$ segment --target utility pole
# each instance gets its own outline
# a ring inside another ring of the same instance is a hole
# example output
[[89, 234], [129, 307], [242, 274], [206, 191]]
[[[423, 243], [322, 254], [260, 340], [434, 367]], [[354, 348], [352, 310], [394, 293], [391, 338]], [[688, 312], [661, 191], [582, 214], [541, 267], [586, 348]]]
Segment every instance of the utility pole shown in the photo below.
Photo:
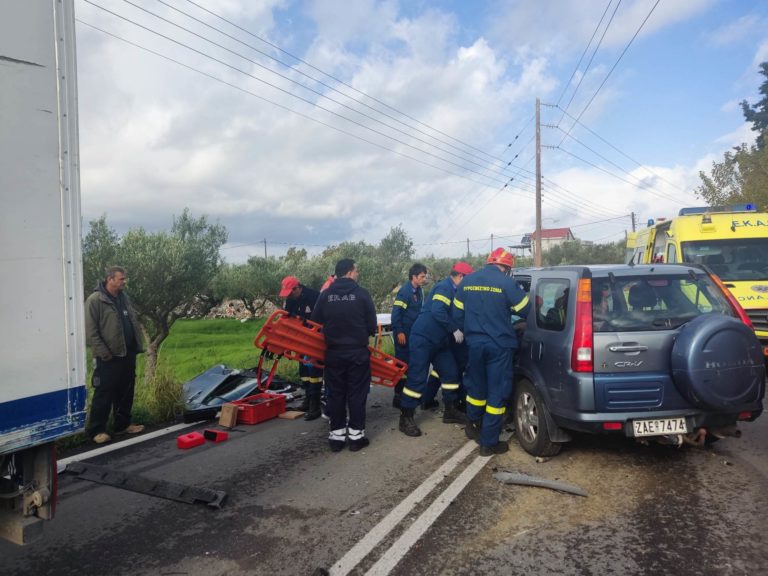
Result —
[[490, 236], [491, 252], [493, 252], [494, 246], [494, 236], [492, 232]]
[[540, 113], [540, 101], [538, 97], [536, 100], [536, 221], [535, 244], [534, 262], [535, 266], [542, 266], [542, 253], [541, 230], [542, 226], [541, 207], [541, 136]]
[[467, 241], [467, 258], [471, 257], [470, 256], [470, 240], [468, 236]]
[[264, 248], [264, 258], [267, 259], [267, 242], [266, 237], [264, 240], [263, 238]]
[[632, 231], [635, 232], [636, 230], [636, 217], [635, 212], [632, 212], [631, 215]]

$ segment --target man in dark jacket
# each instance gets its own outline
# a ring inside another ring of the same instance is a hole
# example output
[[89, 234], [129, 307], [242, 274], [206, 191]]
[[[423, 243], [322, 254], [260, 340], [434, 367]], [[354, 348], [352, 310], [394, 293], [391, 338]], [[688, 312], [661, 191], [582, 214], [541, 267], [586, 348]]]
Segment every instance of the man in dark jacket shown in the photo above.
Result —
[[343, 449], [348, 439], [350, 451], [356, 451], [368, 445], [369, 441], [365, 434], [366, 401], [371, 382], [369, 338], [376, 333], [377, 323], [375, 307], [369, 293], [357, 284], [358, 270], [354, 260], [342, 259], [336, 265], [335, 271], [336, 279], [320, 296], [311, 316], [311, 320], [322, 324], [326, 346], [325, 363], [325, 381], [329, 391], [326, 410], [330, 420], [329, 444], [332, 451], [337, 452]]
[[[291, 315], [305, 320], [310, 318], [320, 292], [305, 286], [294, 276], [286, 276], [281, 283], [280, 297], [285, 298], [284, 309]], [[313, 420], [321, 417], [321, 396], [323, 377], [323, 370], [310, 364], [299, 363], [299, 374], [302, 386], [305, 391], [304, 399], [299, 409], [305, 412], [304, 420]]]
[[514, 256], [501, 247], [489, 254], [485, 268], [467, 277], [459, 286], [454, 301], [454, 315], [464, 334], [468, 347], [467, 415], [469, 422], [465, 430], [468, 437], [479, 442], [481, 456], [488, 456], [508, 451], [508, 443], [499, 441], [502, 424], [513, 385], [513, 356], [519, 342], [511, 319], [513, 315], [526, 318], [530, 307], [528, 294], [508, 274], [514, 265]]
[[[396, 358], [408, 364], [410, 360], [409, 351], [409, 339], [412, 326], [421, 311], [423, 300], [423, 292], [422, 288], [426, 281], [427, 269], [423, 264], [415, 263], [409, 268], [409, 281], [401, 286], [395, 298], [391, 313], [391, 324]], [[401, 408], [401, 393], [407, 381], [407, 374], [395, 385], [392, 405], [396, 408]]]
[[87, 431], [97, 444], [101, 444], [112, 440], [106, 430], [110, 412], [114, 411], [114, 431], [118, 434], [123, 432], [133, 434], [143, 431], [144, 425], [131, 423], [131, 414], [134, 397], [136, 354], [143, 351], [139, 334], [140, 326], [129, 299], [123, 290], [127, 281], [125, 268], [114, 266], [107, 269], [105, 279], [85, 301], [85, 320], [87, 343], [91, 348], [96, 365], [93, 376], [94, 393], [92, 398], [89, 423]]

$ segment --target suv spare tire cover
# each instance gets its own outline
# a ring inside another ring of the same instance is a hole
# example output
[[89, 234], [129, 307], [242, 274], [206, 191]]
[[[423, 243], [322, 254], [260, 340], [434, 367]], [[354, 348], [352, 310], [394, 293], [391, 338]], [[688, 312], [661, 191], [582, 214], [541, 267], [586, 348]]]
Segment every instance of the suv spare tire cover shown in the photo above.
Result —
[[718, 314], [705, 314], [683, 325], [673, 346], [671, 362], [673, 380], [680, 393], [695, 407], [714, 409], [731, 409], [758, 400], [763, 389], [765, 367], [760, 343], [753, 331], [738, 319]]

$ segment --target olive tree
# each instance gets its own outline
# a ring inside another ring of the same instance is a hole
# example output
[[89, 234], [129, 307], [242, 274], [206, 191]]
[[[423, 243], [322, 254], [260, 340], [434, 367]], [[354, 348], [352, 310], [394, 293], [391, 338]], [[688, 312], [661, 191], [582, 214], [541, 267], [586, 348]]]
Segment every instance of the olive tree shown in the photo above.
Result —
[[223, 226], [208, 223], [206, 217], [193, 218], [186, 209], [182, 215], [174, 219], [170, 232], [147, 233], [143, 228], [133, 229], [126, 233], [114, 247], [114, 252], [107, 251], [108, 239], [116, 239], [117, 235], [107, 227], [105, 216], [94, 222], [88, 235], [105, 242], [86, 242], [84, 246], [84, 261], [93, 263], [88, 265], [87, 276], [98, 273], [90, 267], [104, 264], [102, 254], [110, 254], [112, 259], [108, 264], [118, 264], [126, 267], [129, 277], [128, 292], [138, 313], [147, 342], [145, 369], [145, 379], [151, 382], [156, 369], [160, 346], [167, 337], [174, 322], [182, 314], [181, 310], [199, 294], [205, 291], [221, 265], [219, 249], [226, 241], [227, 233]]

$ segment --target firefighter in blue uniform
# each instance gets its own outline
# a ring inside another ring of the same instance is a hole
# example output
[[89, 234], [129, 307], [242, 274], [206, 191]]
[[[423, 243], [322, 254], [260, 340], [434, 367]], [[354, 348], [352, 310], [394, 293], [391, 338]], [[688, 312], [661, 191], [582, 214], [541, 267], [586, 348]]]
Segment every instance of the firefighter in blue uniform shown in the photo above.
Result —
[[454, 302], [455, 318], [462, 330], [468, 346], [467, 388], [466, 405], [468, 423], [465, 430], [467, 436], [479, 442], [481, 455], [486, 456], [503, 453], [508, 450], [508, 443], [498, 441], [513, 385], [513, 356], [519, 342], [512, 322], [512, 314], [525, 318], [530, 310], [529, 296], [508, 274], [514, 264], [514, 256], [502, 248], [498, 248], [489, 255], [486, 266], [463, 281], [458, 288]]
[[462, 261], [453, 266], [449, 276], [435, 285], [412, 328], [409, 347], [410, 357], [408, 382], [403, 389], [401, 400], [401, 413], [398, 430], [409, 436], [421, 436], [421, 431], [414, 420], [414, 412], [426, 390], [431, 363], [439, 375], [444, 403], [443, 423], [462, 423], [466, 421], [464, 414], [458, 410], [456, 403], [458, 399], [460, 377], [454, 355], [450, 347], [452, 342], [461, 342], [462, 334], [451, 313], [452, 304], [457, 287], [464, 277], [473, 272], [472, 267]]
[[[291, 315], [306, 320], [310, 319], [320, 293], [301, 284], [296, 276], [286, 276], [281, 283], [280, 297], [285, 298], [284, 309]], [[301, 384], [305, 391], [305, 396], [298, 410], [305, 411], [304, 420], [315, 420], [321, 416], [321, 397], [323, 377], [323, 370], [309, 364], [299, 363], [299, 373]]]
[[[423, 302], [423, 291], [422, 286], [426, 283], [427, 269], [423, 264], [415, 263], [409, 268], [409, 281], [401, 286], [395, 298], [391, 313], [391, 322], [396, 358], [408, 364], [410, 360], [409, 353], [409, 341], [411, 329], [422, 308]], [[407, 373], [395, 386], [392, 404], [394, 408], [400, 408], [401, 395], [404, 386], [407, 381]]]

